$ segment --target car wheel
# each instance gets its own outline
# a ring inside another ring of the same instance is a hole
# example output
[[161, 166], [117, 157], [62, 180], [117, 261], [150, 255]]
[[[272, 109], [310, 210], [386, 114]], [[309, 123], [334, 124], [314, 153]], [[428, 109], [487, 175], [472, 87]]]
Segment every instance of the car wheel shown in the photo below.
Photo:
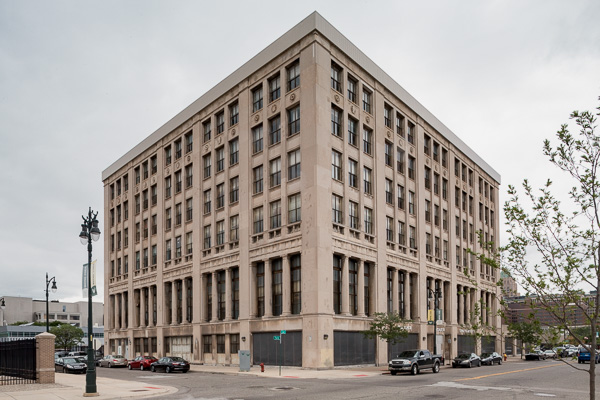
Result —
[[63, 368], [62, 372], [66, 374], [67, 372], [66, 368], [63, 367]]
[[184, 370], [181, 372], [186, 373], [190, 370]]
[[131, 370], [132, 368], [131, 364], [128, 364], [128, 369]]
[[478, 365], [476, 366], [481, 367], [482, 364], [481, 361], [478, 361]]
[[108, 368], [112, 368], [112, 363], [108, 363]]
[[144, 371], [144, 366], [141, 362], [140, 366], [140, 370], [143, 371]]
[[391, 370], [390, 373], [393, 377], [394, 376], [397, 374], [397, 371]]
[[456, 368], [457, 366], [454, 364], [452, 364], [452, 368]]
[[433, 369], [433, 373], [438, 373], [440, 369], [440, 367], [439, 363], [435, 362], [437, 363], [434, 363]]
[[502, 360], [499, 360], [498, 363], [498, 365], [502, 365]]
[[416, 364], [414, 364], [411, 369], [411, 374], [413, 375], [417, 375], [419, 372], [418, 365]]
[[472, 368], [473, 364], [472, 366], [472, 362], [469, 362], [469, 368]]
[[155, 372], [156, 371], [154, 366], [151, 366], [151, 372]]
[[171, 373], [171, 369], [168, 365], [166, 368], [166, 373]]

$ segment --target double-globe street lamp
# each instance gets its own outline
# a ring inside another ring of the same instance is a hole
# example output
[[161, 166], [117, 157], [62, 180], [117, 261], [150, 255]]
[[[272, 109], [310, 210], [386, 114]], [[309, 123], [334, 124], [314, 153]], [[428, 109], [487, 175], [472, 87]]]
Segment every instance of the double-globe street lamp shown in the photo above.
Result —
[[53, 284], [51, 290], [54, 294], [57, 290], [56, 280], [55, 277], [48, 279], [48, 273], [46, 273], [46, 291], [45, 289], [46, 295], [46, 332], [49, 332], [49, 286], [52, 281]]
[[90, 206], [87, 217], [82, 216], [84, 223], [81, 225], [82, 229], [79, 236], [82, 244], [87, 244], [88, 255], [87, 276], [88, 280], [87, 284], [88, 290], [88, 336], [87, 359], [86, 386], [86, 390], [84, 396], [97, 396], [95, 361], [94, 350], [92, 344], [93, 327], [92, 320], [92, 284], [91, 273], [92, 251], [92, 240], [97, 241], [100, 236], [100, 231], [98, 227], [98, 220], [96, 219], [98, 212], [93, 213]]
[[434, 328], [434, 333], [433, 337], [434, 341], [433, 346], [434, 346], [433, 350], [434, 354], [437, 354], [437, 320], [438, 314], [437, 316], [439, 305], [439, 301], [442, 297], [442, 291], [439, 287], [434, 290], [432, 289], [427, 289], [428, 293], [428, 300], [434, 300], [433, 324]]

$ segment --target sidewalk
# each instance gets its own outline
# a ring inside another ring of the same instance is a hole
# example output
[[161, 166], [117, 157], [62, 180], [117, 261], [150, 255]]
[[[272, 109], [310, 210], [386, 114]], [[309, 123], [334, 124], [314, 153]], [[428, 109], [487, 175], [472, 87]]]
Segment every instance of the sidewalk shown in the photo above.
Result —
[[[85, 391], [85, 374], [80, 375], [57, 373], [55, 376], [55, 384], [32, 384], [20, 385], [0, 386], [0, 400], [61, 400], [82, 399]], [[106, 378], [97, 377], [97, 390], [100, 395], [90, 399], [114, 399], [139, 398], [146, 398], [161, 395], [165, 395], [177, 392], [177, 389], [169, 386], [150, 384], [143, 382], [119, 380]]]
[[249, 372], [240, 372], [239, 366], [205, 365], [191, 365], [191, 371], [217, 374], [240, 375], [253, 375], [261, 377], [278, 378], [317, 379], [350, 379], [363, 378], [373, 376], [378, 376], [387, 373], [387, 366], [364, 366], [338, 367], [334, 369], [317, 370], [311, 369], [304, 369], [300, 367], [291, 367], [285, 366], [281, 367], [281, 374], [278, 366], [269, 365], [265, 367], [265, 372], [261, 372], [260, 367], [256, 365], [252, 366]]

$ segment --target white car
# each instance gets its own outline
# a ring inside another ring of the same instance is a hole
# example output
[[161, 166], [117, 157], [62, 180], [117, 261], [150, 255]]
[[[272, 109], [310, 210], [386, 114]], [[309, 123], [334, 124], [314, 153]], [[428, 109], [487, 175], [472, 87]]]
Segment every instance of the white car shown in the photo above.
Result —
[[546, 358], [551, 358], [556, 359], [558, 357], [556, 352], [553, 350], [545, 350], [544, 353], [546, 356]]

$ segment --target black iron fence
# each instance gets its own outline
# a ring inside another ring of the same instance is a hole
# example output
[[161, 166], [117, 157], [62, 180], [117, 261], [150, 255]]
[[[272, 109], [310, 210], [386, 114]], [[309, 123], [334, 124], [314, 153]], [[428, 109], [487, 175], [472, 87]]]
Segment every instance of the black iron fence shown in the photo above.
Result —
[[0, 385], [18, 384], [35, 383], [36, 379], [36, 339], [26, 339], [24, 340], [17, 340], [0, 342]]

